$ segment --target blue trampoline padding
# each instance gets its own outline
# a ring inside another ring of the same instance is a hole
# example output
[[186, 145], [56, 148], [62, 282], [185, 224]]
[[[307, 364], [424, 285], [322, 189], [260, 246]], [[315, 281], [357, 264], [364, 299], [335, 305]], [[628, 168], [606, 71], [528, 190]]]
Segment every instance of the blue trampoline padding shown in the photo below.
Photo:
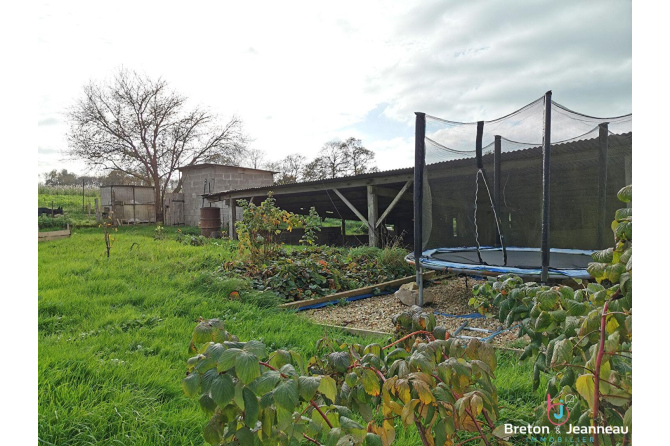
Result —
[[[523, 276], [541, 276], [541, 262], [538, 258], [542, 251], [538, 248], [512, 247], [506, 248], [508, 256], [508, 266], [503, 265], [502, 256], [502, 249], [498, 247], [485, 246], [480, 248], [480, 253], [488, 264], [479, 264], [476, 247], [440, 248], [423, 251], [421, 259], [421, 265], [429, 269], [454, 271], [472, 275], [476, 272], [500, 274], [512, 273]], [[554, 266], [548, 269], [550, 278], [565, 278], [588, 279], [592, 278], [585, 268], [591, 260], [592, 250], [560, 249], [550, 249], [550, 253], [555, 255], [549, 259]], [[405, 260], [414, 264], [414, 254], [409, 254]]]
[[[369, 293], [350, 297], [344, 300], [351, 302], [371, 297], [389, 294], [393, 293], [398, 290], [395, 288], [393, 289], [386, 290], [377, 294]], [[301, 311], [322, 308], [331, 305], [337, 304], [340, 301], [329, 301], [301, 307], [295, 311]]]

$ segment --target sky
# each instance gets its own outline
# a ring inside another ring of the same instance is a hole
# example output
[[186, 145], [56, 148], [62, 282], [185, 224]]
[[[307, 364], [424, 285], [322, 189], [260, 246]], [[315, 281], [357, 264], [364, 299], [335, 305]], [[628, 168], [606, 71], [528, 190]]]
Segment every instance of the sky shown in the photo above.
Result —
[[225, 123], [234, 113], [243, 120], [246, 133], [253, 139], [249, 147], [264, 150], [273, 161], [291, 153], [301, 153], [311, 160], [326, 141], [354, 136], [375, 153], [377, 166], [382, 170], [413, 166], [414, 112], [421, 111], [450, 120], [467, 122], [492, 119], [516, 110], [552, 89], [554, 100], [573, 109], [592, 116], [616, 116], [632, 112], [632, 1], [504, 1], [492, 2], [453, 1], [277, 2], [191, 2], [114, 2], [42, 2], [38, 9], [38, 173], [65, 168], [80, 174], [86, 172], [84, 163], [65, 159], [67, 124], [64, 114], [91, 80], [104, 83], [121, 67], [166, 80], [174, 90], [189, 98], [189, 106], [205, 105]]

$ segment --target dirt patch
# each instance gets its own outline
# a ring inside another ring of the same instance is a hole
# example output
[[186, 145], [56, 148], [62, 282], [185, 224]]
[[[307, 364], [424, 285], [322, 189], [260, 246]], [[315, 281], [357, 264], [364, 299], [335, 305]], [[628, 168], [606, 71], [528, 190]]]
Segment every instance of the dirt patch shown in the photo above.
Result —
[[[372, 330], [393, 333], [394, 329], [391, 317], [409, 308], [392, 294], [368, 298], [344, 304], [333, 305], [318, 309], [302, 311], [302, 315], [318, 323]], [[424, 290], [433, 294], [435, 302], [425, 306], [426, 310], [430, 310], [453, 315], [464, 315], [477, 312], [467, 304], [472, 294], [472, 287], [476, 284], [485, 282], [470, 279], [461, 278], [437, 278]], [[440, 315], [435, 315], [438, 325], [443, 326], [451, 333], [455, 332], [467, 319], [448, 317]], [[481, 328], [495, 330], [501, 327], [501, 323], [495, 318], [469, 319], [468, 327]], [[503, 333], [495, 337], [492, 342], [499, 345], [507, 345], [518, 338], [518, 327], [508, 332]], [[467, 332], [464, 331], [460, 334], [482, 337], [482, 333]]]

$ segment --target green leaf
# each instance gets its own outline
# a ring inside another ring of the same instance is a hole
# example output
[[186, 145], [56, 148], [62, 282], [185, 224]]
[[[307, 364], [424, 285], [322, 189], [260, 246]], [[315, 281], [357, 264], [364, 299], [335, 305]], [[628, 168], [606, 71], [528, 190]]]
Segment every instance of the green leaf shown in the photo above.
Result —
[[617, 192], [617, 197], [620, 201], [624, 202], [628, 202], [632, 201], [632, 185], [628, 185], [619, 190], [618, 194]]
[[345, 352], [332, 352], [328, 357], [330, 362], [333, 366], [338, 372], [342, 373], [346, 372], [348, 368], [351, 363], [350, 361], [350, 357], [349, 353]]
[[211, 341], [212, 339], [213, 328], [209, 322], [210, 321], [201, 321], [195, 328], [193, 334], [193, 338], [194, 342], [198, 343], [202, 343]]
[[592, 374], [585, 374], [578, 377], [575, 383], [575, 387], [578, 392], [583, 399], [587, 401], [588, 405], [591, 410], [593, 409], [594, 399], [594, 393], [595, 387], [594, 378]]
[[227, 371], [235, 366], [235, 362], [237, 355], [243, 350], [236, 348], [231, 348], [224, 351], [220, 356], [218, 360], [217, 370], [220, 372]]
[[264, 394], [272, 390], [280, 379], [280, 372], [272, 370], [268, 370], [261, 375], [256, 381], [256, 392], [260, 395]]
[[259, 362], [258, 358], [255, 354], [244, 351], [242, 351], [235, 357], [235, 370], [238, 378], [246, 385], [253, 381], [261, 375]]
[[611, 263], [613, 260], [613, 256], [614, 248], [611, 247], [604, 250], [598, 251], [591, 254], [592, 259], [596, 262], [601, 263]]
[[562, 364], [570, 363], [572, 359], [572, 352], [573, 346], [571, 340], [565, 339], [555, 343], [551, 360], [551, 367], [560, 370], [564, 367]]
[[252, 391], [247, 388], [243, 388], [243, 393], [244, 407], [245, 405], [244, 416], [245, 424], [251, 428], [255, 428], [256, 424], [258, 420], [259, 410], [259, 404], [258, 400], [256, 396]]
[[212, 398], [218, 406], [225, 407], [232, 399], [234, 395], [234, 384], [231, 378], [228, 374], [223, 374], [214, 378], [211, 385], [210, 392]]
[[298, 387], [294, 379], [288, 379], [277, 386], [274, 391], [273, 397], [276, 405], [292, 413], [297, 405], [299, 396]]
[[632, 429], [632, 407], [633, 406], [629, 407], [624, 415], [623, 419], [623, 423], [625, 427], [628, 427], [629, 433]]
[[270, 365], [277, 369], [279, 369], [286, 364], [291, 364], [291, 354], [285, 350], [279, 349], [274, 352], [271, 356], [268, 362]]
[[199, 394], [200, 384], [200, 375], [197, 373], [192, 373], [182, 380], [182, 387], [187, 396], [193, 398]]
[[208, 422], [205, 426], [203, 431], [203, 435], [206, 442], [213, 445], [218, 445], [223, 437], [224, 430], [222, 421], [220, 415], [214, 415]]
[[199, 403], [202, 410], [208, 415], [213, 415], [213, 414], [216, 409], [217, 405], [208, 394], [202, 394], [199, 400]]
[[235, 436], [239, 442], [239, 446], [254, 446], [254, 435], [248, 427], [243, 427], [235, 432]]
[[384, 446], [382, 442], [382, 441], [381, 437], [375, 434], [371, 433], [367, 433], [366, 438], [364, 444], [364, 446]]
[[337, 386], [335, 381], [332, 377], [328, 376], [322, 376], [319, 384], [318, 391], [331, 401], [334, 402], [337, 394]]
[[267, 355], [267, 350], [265, 344], [259, 341], [251, 340], [246, 343], [243, 350], [247, 352], [252, 353], [259, 358], [265, 358]]
[[298, 380], [298, 387], [300, 396], [306, 401], [312, 400], [320, 384], [320, 377], [312, 377], [300, 376]]

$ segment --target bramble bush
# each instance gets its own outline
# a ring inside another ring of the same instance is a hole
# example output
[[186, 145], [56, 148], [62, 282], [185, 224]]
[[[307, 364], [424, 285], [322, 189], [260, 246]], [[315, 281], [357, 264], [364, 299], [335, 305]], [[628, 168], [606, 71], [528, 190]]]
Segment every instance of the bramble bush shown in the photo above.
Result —
[[211, 417], [203, 429], [204, 438], [209, 444], [252, 445], [300, 445], [306, 441], [318, 445], [389, 445], [394, 441], [396, 422], [416, 427], [424, 445], [451, 445], [460, 439], [479, 440], [486, 445], [508, 444], [492, 435], [498, 415], [497, 391], [492, 380], [496, 365], [495, 352], [490, 345], [473, 340], [466, 344], [456, 340], [437, 340], [430, 331], [416, 331], [384, 347], [379, 344], [341, 344], [328, 337], [317, 342], [317, 355], [307, 360], [295, 351], [277, 350], [269, 353], [264, 343], [253, 340], [242, 342], [226, 331], [222, 321], [202, 319], [194, 331], [190, 349], [195, 355], [187, 361], [187, 374], [182, 383], [185, 394], [198, 399], [201, 409]]
[[[499, 307], [498, 319], [508, 326], [521, 322], [520, 336], [528, 335], [531, 341], [522, 354], [521, 359], [534, 358], [533, 387], [538, 389], [541, 374], [549, 375], [546, 392], [553, 399], [565, 401], [569, 412], [568, 423], [579, 426], [592, 426], [603, 430], [606, 425], [631, 428], [632, 410], [632, 207], [617, 210], [612, 224], [615, 246], [595, 253], [587, 269], [597, 282], [580, 286], [577, 290], [567, 286], [549, 286], [523, 282], [518, 276], [504, 275], [484, 285], [475, 287], [471, 304], [485, 314]], [[628, 444], [630, 437], [622, 433], [612, 433], [608, 439], [611, 444]], [[538, 424], [548, 425], [547, 402], [537, 409]], [[627, 186], [618, 193], [619, 200], [628, 203], [632, 198], [632, 186]], [[596, 434], [594, 438], [596, 446], [601, 440]]]
[[306, 248], [289, 252], [281, 248], [275, 253], [275, 257], [262, 263], [251, 260], [243, 260], [225, 263], [219, 272], [224, 275], [249, 278], [254, 289], [265, 291], [271, 290], [290, 300], [312, 299], [341, 291], [353, 289], [394, 279], [413, 274], [412, 266], [403, 261], [407, 251], [397, 248], [380, 250], [375, 248], [357, 248], [351, 249], [320, 246], [307, 246]]

